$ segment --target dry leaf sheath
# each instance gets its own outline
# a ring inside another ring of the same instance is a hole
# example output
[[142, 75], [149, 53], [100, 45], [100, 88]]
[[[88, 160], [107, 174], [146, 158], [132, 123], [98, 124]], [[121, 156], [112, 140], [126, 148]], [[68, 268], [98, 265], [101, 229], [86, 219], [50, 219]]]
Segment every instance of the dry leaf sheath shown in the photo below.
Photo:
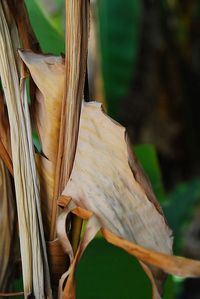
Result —
[[19, 225], [20, 243], [22, 262], [24, 290], [25, 298], [33, 292], [36, 298], [51, 298], [51, 292], [50, 281], [45, 243], [43, 229], [40, 207], [39, 189], [35, 165], [31, 131], [27, 98], [25, 90], [25, 83], [23, 77], [22, 64], [16, 55], [17, 51], [16, 47], [20, 46], [16, 28], [11, 31], [16, 33], [11, 35], [8, 27], [4, 12], [7, 3], [0, 1], [0, 74], [4, 93], [7, 106], [9, 119], [11, 136], [11, 144], [14, 178], [16, 194], [17, 208]]

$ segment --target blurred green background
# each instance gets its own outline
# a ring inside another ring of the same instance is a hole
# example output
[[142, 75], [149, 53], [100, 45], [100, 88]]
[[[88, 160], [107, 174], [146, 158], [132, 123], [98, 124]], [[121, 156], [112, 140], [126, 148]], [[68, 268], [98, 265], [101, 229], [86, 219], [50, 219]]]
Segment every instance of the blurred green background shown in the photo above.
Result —
[[[200, 90], [200, 1], [194, 1], [162, 0], [158, 1], [146, 0], [100, 0], [91, 2], [92, 7], [91, 26], [92, 33], [90, 41], [88, 66], [89, 72], [90, 95], [92, 99], [102, 100], [107, 108], [108, 113], [127, 128], [134, 146], [134, 150], [144, 169], [149, 176], [156, 195], [162, 206], [175, 237], [174, 250], [176, 254], [197, 258], [200, 251], [200, 220], [198, 216], [200, 197], [200, 161], [199, 157], [200, 141], [200, 121], [198, 105]], [[149, 281], [139, 266], [138, 262], [121, 250], [113, 247], [98, 236], [91, 244], [86, 251], [78, 267], [77, 276], [78, 299], [129, 299], [133, 298], [142, 299], [150, 298], [151, 288]], [[64, 54], [64, 0], [27, 0], [26, 2], [32, 24], [44, 53]], [[182, 280], [175, 277], [168, 277], [164, 299], [187, 299], [200, 298], [200, 291], [198, 287], [199, 280]], [[191, 242], [197, 244], [195, 249]]]

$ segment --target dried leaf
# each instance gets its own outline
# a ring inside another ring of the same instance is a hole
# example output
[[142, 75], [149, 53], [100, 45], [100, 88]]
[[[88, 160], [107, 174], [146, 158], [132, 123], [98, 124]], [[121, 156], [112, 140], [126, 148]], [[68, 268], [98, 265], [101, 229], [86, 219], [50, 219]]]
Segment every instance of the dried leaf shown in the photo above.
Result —
[[[171, 232], [166, 223], [161, 209], [154, 196], [151, 188], [142, 173], [135, 158], [130, 155], [130, 150], [126, 136], [125, 129], [105, 115], [102, 111], [101, 104], [94, 102], [89, 103], [83, 103], [80, 122], [79, 135], [76, 154], [73, 168], [69, 182], [68, 182], [60, 200], [62, 206], [74, 204], [75, 208], [71, 211], [83, 218], [89, 217], [89, 212], [93, 214], [98, 220], [102, 230], [103, 235], [107, 241], [123, 249], [138, 258], [144, 270], [147, 274], [152, 282], [154, 299], [160, 299], [162, 294], [162, 287], [165, 277], [164, 273], [169, 273], [185, 277], [193, 277], [200, 276], [200, 262], [180, 257], [172, 256], [172, 241]], [[67, 274], [69, 277], [63, 291], [62, 298], [70, 291], [72, 295], [70, 298], [75, 298], [74, 272], [77, 264], [75, 257]], [[65, 285], [61, 283], [61, 289]], [[79, 251], [83, 245], [80, 244]]]
[[[153, 195], [149, 199], [148, 194], [152, 195], [152, 191], [145, 179], [141, 180], [142, 174], [139, 175], [140, 181], [138, 182], [130, 166], [132, 159], [129, 154], [128, 145], [126, 141], [126, 137], [125, 128], [116, 123], [104, 114], [100, 104], [96, 102], [83, 103], [80, 121], [79, 135], [76, 154], [73, 169], [70, 179], [65, 188], [63, 195], [71, 197], [76, 206], [91, 211], [99, 220], [102, 227], [110, 231], [114, 234], [148, 249], [171, 255], [172, 251], [172, 243], [171, 232], [166, 223], [161, 210]], [[165, 276], [161, 270], [151, 268], [155, 281], [160, 293], [162, 292], [162, 282]], [[142, 186], [139, 182], [143, 182]], [[134, 164], [135, 173], [136, 168]]]
[[172, 247], [171, 231], [166, 224], [162, 214], [149, 199], [142, 186], [136, 180], [129, 165], [129, 156], [127, 146], [125, 139], [125, 129], [121, 126], [113, 121], [102, 112], [101, 105], [96, 102], [83, 103], [80, 124], [78, 144], [74, 165], [71, 177], [62, 195], [71, 196], [77, 205], [91, 211], [100, 219], [102, 225], [117, 235], [125, 237], [126, 240], [134, 241], [147, 248], [152, 249], [165, 253], [171, 253]]
[[30, 51], [20, 50], [19, 53], [29, 70], [34, 81], [38, 88], [36, 92], [36, 99], [33, 104], [33, 108], [32, 113], [35, 125], [37, 129], [39, 136], [43, 152], [46, 157], [55, 165], [57, 157], [58, 148], [59, 140], [60, 124], [61, 112], [61, 105], [63, 96], [64, 80], [64, 59], [61, 57], [57, 57], [49, 55], [36, 54]]
[[[32, 294], [37, 298], [44, 298], [47, 296], [51, 298], [50, 278], [49, 274], [43, 228], [40, 207], [39, 189], [35, 165], [28, 105], [22, 69], [22, 65], [19, 59], [16, 62], [16, 46], [21, 46], [16, 42], [20, 40], [17, 35], [17, 29], [9, 29], [16, 34], [11, 36], [4, 13], [6, 2], [0, 0], [0, 74], [6, 102], [7, 106], [10, 126], [12, 155], [13, 161], [14, 179], [15, 185], [20, 238], [20, 246], [21, 250], [24, 290], [25, 299], [28, 295]], [[10, 23], [14, 26], [14, 22]], [[20, 75], [18, 72], [20, 69]]]

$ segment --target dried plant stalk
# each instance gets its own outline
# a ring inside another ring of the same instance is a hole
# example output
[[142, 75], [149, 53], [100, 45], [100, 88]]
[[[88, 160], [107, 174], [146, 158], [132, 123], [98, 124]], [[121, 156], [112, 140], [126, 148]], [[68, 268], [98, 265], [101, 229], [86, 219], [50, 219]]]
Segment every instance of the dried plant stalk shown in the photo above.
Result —
[[[37, 298], [51, 298], [51, 292], [50, 281], [45, 243], [43, 229], [40, 207], [39, 189], [35, 165], [28, 105], [23, 75], [22, 66], [19, 59], [16, 62], [16, 45], [20, 46], [18, 36], [16, 35], [17, 29], [14, 30], [15, 34], [11, 37], [4, 13], [4, 9], [7, 8], [6, 2], [0, 0], [0, 74], [6, 102], [8, 110], [11, 136], [11, 144], [15, 185], [20, 239], [20, 246], [21, 250], [24, 290], [25, 299], [32, 293]], [[17, 66], [20, 67], [21, 71], [19, 75]]]
[[13, 264], [12, 266], [13, 259], [11, 255], [13, 248], [13, 232], [14, 228], [15, 210], [15, 206], [13, 198], [11, 183], [10, 177], [8, 171], [5, 166], [2, 160], [0, 160], [0, 234], [1, 238], [0, 247], [0, 263], [1, 267], [0, 276], [0, 293], [8, 291], [10, 277], [13, 270]]
[[[59, 144], [59, 148], [57, 160], [54, 196], [54, 212], [57, 208], [57, 200], [69, 178], [72, 169], [77, 143], [80, 113], [84, 87], [87, 57], [89, 26], [89, 4], [88, 0], [80, 1], [82, 0], [66, 0], [66, 56], [65, 65], [66, 71], [65, 78], [64, 97], [62, 105], [61, 122]], [[56, 229], [55, 225], [56, 221], [56, 216], [52, 222], [51, 235], [56, 236]], [[79, 224], [76, 222], [77, 234], [79, 235], [82, 224], [79, 220]], [[53, 215], [56, 215], [55, 211]]]

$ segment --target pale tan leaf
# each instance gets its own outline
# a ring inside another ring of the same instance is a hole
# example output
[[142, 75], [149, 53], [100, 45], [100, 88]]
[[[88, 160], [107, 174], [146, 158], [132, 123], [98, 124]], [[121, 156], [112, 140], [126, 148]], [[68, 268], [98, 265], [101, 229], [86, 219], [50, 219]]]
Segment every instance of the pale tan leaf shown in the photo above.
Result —
[[61, 57], [57, 57], [48, 55], [36, 54], [30, 51], [20, 50], [19, 49], [19, 53], [29, 70], [34, 81], [38, 88], [36, 92], [36, 100], [33, 102], [32, 113], [34, 119], [34, 123], [37, 129], [39, 136], [43, 152], [48, 159], [53, 162], [53, 166], [56, 163], [59, 139], [60, 125], [61, 109], [61, 105], [63, 96], [64, 80], [64, 59]]
[[[44, 298], [47, 296], [51, 299], [51, 293], [50, 280], [44, 235], [40, 208], [39, 187], [35, 165], [30, 122], [27, 97], [25, 87], [22, 69], [22, 64], [15, 54], [18, 50], [14, 47], [21, 46], [16, 42], [19, 40], [18, 36], [13, 36], [9, 30], [4, 13], [4, 8], [5, 2], [0, 1], [0, 73], [5, 99], [7, 106], [9, 119], [11, 136], [11, 145], [13, 162], [14, 178], [19, 226], [20, 242], [23, 275], [24, 293], [26, 299], [28, 295], [33, 294], [37, 298]], [[18, 30], [11, 30], [16, 35]], [[14, 22], [10, 23], [14, 26]]]
[[102, 223], [102, 226], [107, 228], [119, 235], [123, 236], [128, 240], [137, 242], [137, 243], [150, 249], [156, 249], [161, 252], [171, 253], [172, 241], [171, 232], [166, 224], [162, 214], [156, 209], [154, 204], [149, 200], [141, 185], [135, 179], [129, 164], [129, 156], [125, 139], [125, 129], [121, 126], [113, 121], [102, 112], [101, 105], [95, 101], [88, 103], [83, 103], [80, 123], [78, 145], [72, 175], [62, 195], [71, 196], [77, 205], [91, 211], [97, 215]]
[[[80, 122], [79, 135], [77, 149], [72, 174], [63, 194], [72, 198], [77, 206], [92, 212], [97, 216], [102, 226], [118, 236], [152, 250], [167, 254], [172, 254], [172, 241], [171, 232], [166, 223], [158, 203], [153, 198], [149, 198], [148, 194], [152, 192], [146, 181], [142, 184], [137, 180], [131, 169], [129, 151], [124, 128], [112, 120], [102, 112], [101, 105], [95, 101], [88, 103], [83, 103]], [[156, 269], [151, 269], [161, 293], [160, 282], [160, 277], [164, 278], [162, 271], [159, 271], [159, 276]]]

